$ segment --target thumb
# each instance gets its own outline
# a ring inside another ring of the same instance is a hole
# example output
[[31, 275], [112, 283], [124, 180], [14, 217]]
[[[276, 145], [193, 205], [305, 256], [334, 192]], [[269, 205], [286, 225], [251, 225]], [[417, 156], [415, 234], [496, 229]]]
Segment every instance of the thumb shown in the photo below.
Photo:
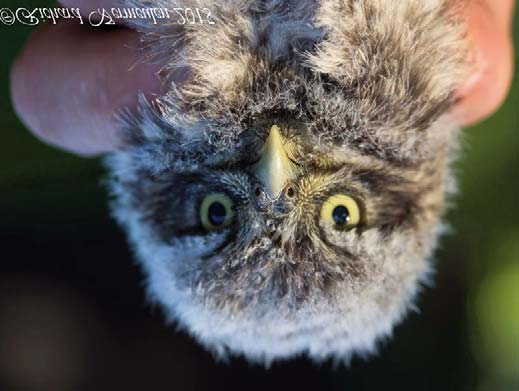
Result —
[[468, 22], [468, 37], [472, 49], [471, 64], [474, 70], [457, 94], [462, 99], [453, 112], [463, 125], [471, 125], [488, 117], [498, 109], [506, 98], [511, 84], [513, 72], [513, 46], [510, 32], [514, 10], [514, 0], [490, 0], [488, 1], [469, 1], [462, 11]]

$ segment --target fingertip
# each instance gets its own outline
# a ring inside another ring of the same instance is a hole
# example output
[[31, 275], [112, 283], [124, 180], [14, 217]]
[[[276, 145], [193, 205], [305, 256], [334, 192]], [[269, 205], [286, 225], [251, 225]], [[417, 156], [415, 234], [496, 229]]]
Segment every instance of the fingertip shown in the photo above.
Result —
[[504, 20], [504, 14], [497, 14], [489, 7], [482, 3], [473, 3], [463, 11], [468, 21], [468, 38], [471, 49], [470, 57], [467, 62], [470, 72], [458, 94], [460, 101], [452, 112], [462, 125], [468, 126], [476, 123], [492, 115], [502, 104], [506, 98], [511, 85], [513, 74], [513, 45], [508, 26], [508, 19]]
[[112, 151], [120, 146], [121, 139], [115, 113], [123, 109], [136, 107], [139, 90], [149, 97], [161, 92], [162, 86], [158, 77], [156, 67], [141, 61], [142, 54], [138, 50], [138, 35], [130, 30], [103, 32], [84, 29], [71, 22], [49, 27], [43, 26], [35, 31], [22, 51], [13, 64], [11, 72], [11, 95], [14, 109], [30, 131], [38, 138], [49, 144], [83, 156], [92, 156]]
[[43, 113], [40, 106], [34, 100], [36, 95], [34, 90], [38, 88], [38, 84], [33, 84], [40, 78], [37, 74], [38, 68], [36, 59], [39, 55], [37, 48], [41, 47], [41, 37], [46, 35], [49, 25], [43, 25], [31, 34], [26, 44], [15, 58], [11, 65], [10, 74], [10, 93], [12, 106], [21, 121], [30, 132], [41, 141], [54, 146], [61, 146], [58, 133], [51, 128], [46, 126], [45, 121], [42, 117]]

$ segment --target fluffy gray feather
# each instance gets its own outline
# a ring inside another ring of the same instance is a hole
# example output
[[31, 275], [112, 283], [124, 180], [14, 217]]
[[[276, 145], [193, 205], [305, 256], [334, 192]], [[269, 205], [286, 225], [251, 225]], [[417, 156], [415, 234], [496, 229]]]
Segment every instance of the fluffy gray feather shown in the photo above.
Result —
[[[431, 268], [429, 260], [441, 229], [440, 219], [447, 195], [455, 188], [447, 167], [455, 150], [458, 128], [449, 115], [455, 88], [463, 76], [465, 51], [462, 25], [456, 16], [457, 2], [445, 0], [404, 0], [396, 2], [381, 0], [227, 0], [216, 3], [208, 1], [134, 0], [130, 4], [141, 7], [197, 7], [210, 9], [216, 23], [179, 24], [168, 18], [156, 24], [143, 20], [134, 21], [153, 60], [163, 65], [165, 78], [180, 67], [190, 75], [180, 87], [171, 83], [169, 91], [152, 104], [142, 98], [139, 111], [123, 118], [127, 145], [107, 160], [112, 173], [113, 211], [127, 233], [147, 276], [149, 296], [163, 305], [168, 316], [218, 355], [241, 354], [254, 361], [266, 362], [304, 352], [316, 360], [332, 357], [347, 360], [353, 353], [366, 354], [375, 351], [376, 341], [388, 335], [411, 306], [421, 283], [427, 281]], [[253, 168], [273, 125], [278, 125], [298, 170], [277, 198], [262, 198], [264, 190]], [[349, 230], [340, 230], [323, 220], [324, 203], [335, 194], [346, 194], [356, 201], [363, 220]], [[233, 202], [233, 222], [220, 230], [203, 230], [199, 212], [204, 195], [224, 193]]]

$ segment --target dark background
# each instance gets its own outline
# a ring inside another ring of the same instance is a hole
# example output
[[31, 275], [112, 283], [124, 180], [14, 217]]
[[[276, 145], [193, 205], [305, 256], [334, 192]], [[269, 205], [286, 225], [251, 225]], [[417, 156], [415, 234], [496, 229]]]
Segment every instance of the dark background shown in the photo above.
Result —
[[[419, 301], [420, 314], [413, 313], [395, 331], [393, 339], [381, 345], [379, 355], [368, 360], [355, 359], [349, 368], [331, 364], [315, 365], [304, 358], [276, 364], [268, 370], [232, 358], [228, 363], [218, 363], [185, 334], [167, 326], [159, 309], [150, 307], [145, 301], [141, 273], [133, 261], [124, 236], [108, 215], [106, 194], [100, 182], [104, 172], [99, 161], [82, 159], [43, 145], [30, 135], [14, 114], [9, 98], [9, 67], [32, 29], [21, 25], [7, 26], [0, 26], [0, 390], [189, 390], [218, 389], [262, 390], [271, 389], [326, 390], [460, 390], [503, 391], [519, 389], [519, 138], [518, 130], [519, 85], [517, 80], [504, 107], [488, 121], [465, 131], [463, 156], [456, 165], [460, 191], [446, 220], [452, 224], [452, 233], [444, 239], [437, 253], [436, 286], [425, 291]], [[52, 5], [49, 1], [1, 1], [0, 7], [40, 7]], [[514, 34], [516, 41], [518, 28], [516, 23]]]

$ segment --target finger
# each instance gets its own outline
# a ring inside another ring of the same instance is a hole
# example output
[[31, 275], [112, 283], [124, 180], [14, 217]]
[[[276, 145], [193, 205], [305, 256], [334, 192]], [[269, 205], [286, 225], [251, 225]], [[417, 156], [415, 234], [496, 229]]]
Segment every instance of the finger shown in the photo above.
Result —
[[510, 30], [512, 20], [514, 0], [501, 0], [501, 1], [477, 2], [471, 2], [464, 12], [469, 24], [468, 38], [472, 49], [472, 59], [474, 71], [458, 94], [462, 98], [460, 103], [453, 112], [463, 125], [470, 125], [485, 119], [497, 110], [505, 99], [511, 84], [513, 72], [513, 49]]
[[515, 0], [487, 0], [482, 3], [496, 16], [496, 19], [504, 22], [500, 27], [508, 31], [511, 27], [514, 15]]
[[134, 49], [137, 45], [138, 39], [136, 33], [124, 29], [106, 32], [96, 29], [85, 29], [71, 21], [55, 25], [44, 25], [32, 35], [26, 47], [13, 65], [11, 76], [11, 93], [14, 106], [20, 117], [35, 135], [48, 143], [82, 155], [94, 155], [112, 150], [121, 144], [114, 113], [126, 107], [135, 107], [137, 103], [137, 92], [141, 91], [150, 96], [161, 91], [161, 86], [155, 68], [138, 61], [142, 53]]

